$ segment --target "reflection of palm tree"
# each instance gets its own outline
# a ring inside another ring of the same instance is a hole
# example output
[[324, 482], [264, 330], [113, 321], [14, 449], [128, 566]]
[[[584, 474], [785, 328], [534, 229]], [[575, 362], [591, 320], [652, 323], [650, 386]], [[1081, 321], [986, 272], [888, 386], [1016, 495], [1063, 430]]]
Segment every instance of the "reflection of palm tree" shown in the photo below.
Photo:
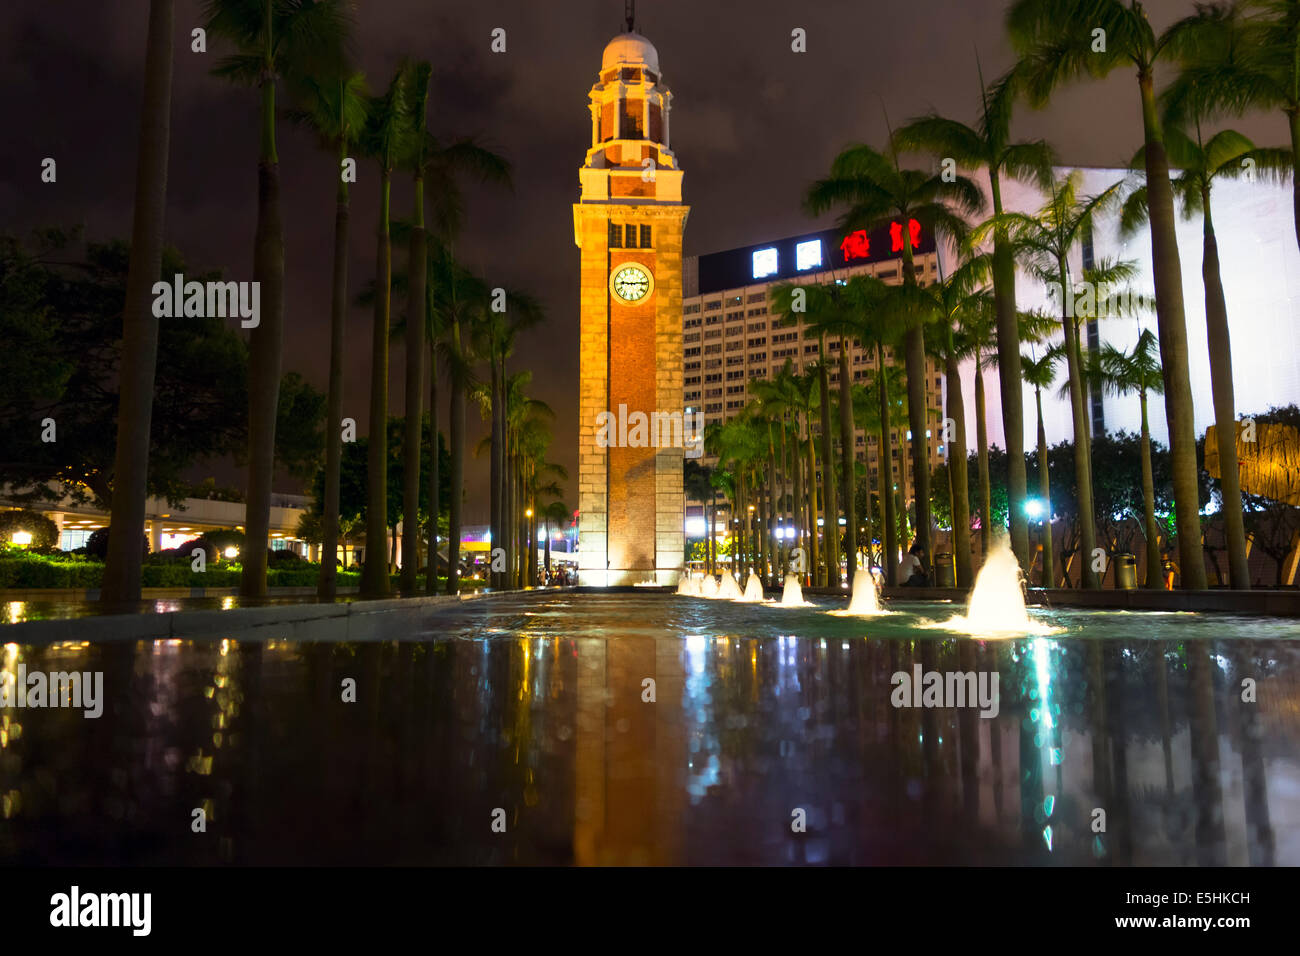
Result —
[[140, 600], [142, 553], [138, 541], [139, 529], [144, 525], [151, 419], [160, 323], [151, 306], [151, 288], [161, 269], [170, 129], [173, 62], [172, 42], [173, 0], [152, 0], [150, 7], [143, 100], [136, 176], [131, 253], [123, 318], [123, 342], [108, 554], [102, 585], [103, 602], [127, 602]]

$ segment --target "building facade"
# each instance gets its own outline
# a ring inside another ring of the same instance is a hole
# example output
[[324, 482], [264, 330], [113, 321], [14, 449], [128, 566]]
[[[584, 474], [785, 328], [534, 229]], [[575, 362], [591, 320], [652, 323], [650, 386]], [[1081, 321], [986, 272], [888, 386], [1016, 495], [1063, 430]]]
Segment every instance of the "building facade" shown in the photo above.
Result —
[[579, 173], [580, 199], [573, 207], [575, 240], [580, 250], [579, 536], [580, 583], [590, 585], [673, 584], [684, 562], [683, 447], [661, 444], [655, 435], [608, 427], [610, 417], [632, 421], [638, 416], [682, 416], [682, 237], [689, 209], [682, 201], [682, 171], [669, 145], [672, 94], [662, 81], [656, 49], [646, 38], [630, 30], [611, 40], [604, 50], [599, 78], [590, 91], [591, 143]]
[[[733, 419], [753, 398], [750, 383], [775, 377], [789, 360], [796, 374], [807, 371], [821, 359], [821, 343], [801, 321], [786, 325], [770, 308], [771, 289], [782, 284], [826, 284], [859, 275], [874, 276], [889, 284], [902, 283], [902, 223], [891, 223], [872, 232], [827, 230], [686, 259], [682, 316], [683, 349], [683, 400], [688, 416], [702, 412], [703, 427]], [[864, 385], [875, 377], [876, 357], [870, 344], [827, 336], [826, 344], [831, 390], [839, 390], [839, 349], [849, 347], [853, 381]], [[929, 457], [932, 469], [945, 459], [941, 422], [944, 390], [941, 368], [933, 359], [927, 359], [926, 381]], [[914, 220], [910, 224], [917, 281], [926, 286], [939, 278], [939, 262], [933, 237]], [[892, 481], [903, 482], [907, 499], [911, 500], [913, 484], [906, 443], [910, 433], [904, 420], [891, 430]], [[858, 460], [866, 466], [872, 489], [880, 489], [879, 438], [858, 428], [854, 441]], [[704, 535], [703, 502], [690, 502], [689, 537]], [[903, 364], [902, 348], [885, 350], [884, 364]], [[712, 468], [718, 461], [706, 448], [700, 463]], [[792, 479], [778, 475], [782, 494], [792, 491]], [[720, 520], [727, 521], [725, 502], [719, 501]]]

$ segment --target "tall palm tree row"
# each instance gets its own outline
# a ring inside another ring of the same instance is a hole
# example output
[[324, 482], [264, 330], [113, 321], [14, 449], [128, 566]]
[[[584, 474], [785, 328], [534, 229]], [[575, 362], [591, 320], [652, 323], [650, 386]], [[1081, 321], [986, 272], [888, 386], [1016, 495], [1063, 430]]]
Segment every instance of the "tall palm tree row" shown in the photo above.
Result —
[[[981, 99], [979, 119], [975, 127], [934, 113], [912, 120], [895, 134], [900, 149], [925, 151], [940, 159], [948, 159], [972, 168], [983, 168], [988, 175], [993, 215], [1003, 214], [1002, 181], [1004, 176], [1049, 187], [1054, 156], [1051, 147], [1042, 140], [1012, 141], [1010, 128], [1017, 87], [1009, 76], [987, 87], [979, 70]], [[1008, 498], [1011, 545], [1023, 568], [1029, 564], [1024, 457], [1023, 387], [1019, 367], [1014, 258], [1002, 230], [993, 233], [992, 267], [993, 297], [1003, 430], [1008, 456]]]
[[[1008, 9], [1006, 23], [1011, 39], [1022, 56], [1015, 69], [1017, 86], [1034, 106], [1042, 106], [1065, 81], [1085, 76], [1102, 77], [1119, 68], [1135, 70], [1143, 122], [1144, 154], [1159, 342], [1165, 386], [1165, 403], [1182, 586], [1188, 589], [1205, 589], [1207, 578], [1201, 542], [1197, 459], [1180, 256], [1175, 233], [1174, 202], [1162, 120], [1157, 103], [1155, 73], [1157, 65], [1175, 55], [1169, 31], [1157, 35], [1141, 3], [1132, 0], [1015, 0]], [[1103, 44], [1095, 42], [1096, 30], [1102, 30]]]
[[[964, 175], [904, 168], [899, 161], [900, 145], [893, 136], [883, 152], [864, 144], [852, 144], [836, 157], [827, 176], [813, 183], [804, 194], [805, 211], [816, 216], [832, 209], [843, 209], [838, 225], [844, 230], [871, 229], [893, 222], [901, 223], [903, 286], [917, 287], [911, 224], [913, 218], [937, 236], [960, 242], [968, 231], [967, 220], [985, 210], [985, 198], [974, 182]], [[925, 396], [926, 362], [922, 314], [909, 314], [903, 335], [910, 423], [917, 540], [927, 554], [932, 554], [931, 541], [928, 403]]]
[[316, 593], [321, 600], [332, 601], [336, 594], [338, 544], [340, 532], [339, 508], [342, 450], [343, 357], [345, 324], [348, 301], [348, 267], [350, 200], [349, 177], [343, 172], [365, 124], [367, 91], [363, 74], [344, 68], [328, 78], [303, 77], [299, 79], [298, 107], [289, 112], [291, 119], [313, 130], [324, 148], [336, 157], [339, 164], [335, 203], [335, 220], [331, 279], [330, 354], [325, 437], [326, 443], [324, 498], [322, 505], [322, 537], [321, 570]]
[[102, 586], [104, 603], [135, 602], [141, 598], [142, 558], [138, 532], [145, 520], [152, 408], [160, 323], [151, 306], [151, 290], [161, 271], [169, 156], [173, 62], [172, 28], [174, 19], [173, 0], [151, 0], [146, 48], [145, 79], [138, 144], [131, 252], [123, 317], [123, 344], [108, 553]]
[[282, 76], [293, 77], [340, 70], [352, 25], [350, 4], [340, 0], [205, 0], [206, 27], [209, 33], [233, 44], [237, 52], [221, 59], [213, 72], [240, 85], [257, 87], [260, 97], [257, 222], [254, 240], [253, 281], [260, 283], [260, 320], [250, 337], [248, 483], [246, 494], [245, 543], [242, 556], [241, 595], [265, 596], [267, 555], [283, 335], [284, 246], [279, 163], [277, 148], [277, 80]]

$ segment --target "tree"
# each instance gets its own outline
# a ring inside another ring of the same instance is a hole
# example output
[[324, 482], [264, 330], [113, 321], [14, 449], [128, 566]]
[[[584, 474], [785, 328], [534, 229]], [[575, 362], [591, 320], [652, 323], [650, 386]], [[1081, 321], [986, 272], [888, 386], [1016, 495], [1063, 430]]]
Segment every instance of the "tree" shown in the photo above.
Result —
[[136, 538], [144, 522], [147, 493], [148, 459], [160, 321], [153, 311], [151, 289], [160, 274], [163, 248], [170, 130], [173, 59], [173, 0], [151, 0], [145, 64], [145, 81], [137, 159], [131, 259], [123, 317], [123, 349], [121, 366], [110, 543], [100, 596], [105, 603], [139, 601], [141, 594], [141, 560]]
[[322, 81], [307, 76], [300, 79], [299, 107], [290, 114], [295, 121], [314, 130], [324, 148], [334, 154], [340, 166], [335, 201], [335, 217], [331, 285], [330, 356], [325, 438], [325, 480], [322, 521], [322, 567], [316, 594], [321, 601], [333, 601], [336, 593], [336, 567], [340, 529], [339, 500], [340, 466], [342, 455], [342, 425], [344, 332], [348, 301], [348, 251], [350, 208], [349, 182], [344, 170], [354, 146], [365, 127], [367, 90], [363, 73], [341, 70]]
[[[1030, 273], [1058, 293], [1061, 326], [1067, 363], [1068, 383], [1072, 414], [1076, 478], [1079, 490], [1080, 531], [1084, 552], [1090, 554], [1094, 548], [1095, 528], [1092, 499], [1092, 472], [1089, 457], [1088, 425], [1077, 315], [1072, 300], [1073, 283], [1068, 262], [1071, 249], [1098, 211], [1116, 201], [1120, 183], [1116, 183], [1094, 196], [1079, 197], [1079, 172], [1074, 172], [1054, 184], [1047, 203], [1035, 214], [1012, 212], [993, 217], [975, 229], [971, 236], [972, 244], [994, 230], [1002, 229], [1012, 251]], [[1100, 580], [1086, 563], [1082, 575], [1086, 587], [1100, 587]]]
[[[408, 258], [408, 301], [405, 334], [405, 446], [410, 449], [420, 443], [422, 426], [421, 415], [425, 323], [421, 319], [426, 303], [427, 249], [425, 223], [424, 176], [427, 148], [427, 106], [432, 69], [428, 62], [420, 61], [406, 71], [408, 86], [403, 102], [408, 109], [409, 154], [405, 158], [413, 177], [414, 189], [414, 207]], [[405, 522], [403, 530], [401, 588], [406, 595], [415, 593], [418, 562], [419, 529], [410, 522]], [[415, 514], [421, 493], [418, 455], [407, 455], [404, 466], [403, 497], [405, 514]]]
[[1174, 475], [1175, 503], [1183, 586], [1190, 589], [1205, 589], [1206, 574], [1199, 536], [1198, 483], [1194, 414], [1189, 372], [1180, 256], [1176, 240], [1172, 190], [1162, 122], [1157, 107], [1154, 72], [1158, 61], [1170, 56], [1169, 32], [1157, 36], [1138, 0], [1018, 0], [1008, 9], [1007, 26], [1021, 59], [1014, 69], [1017, 85], [1035, 106], [1042, 106], [1061, 83], [1083, 75], [1102, 77], [1117, 68], [1136, 68], [1143, 120], [1147, 190], [1159, 341], [1165, 385], [1165, 405]]
[[1140, 401], [1141, 424], [1141, 481], [1143, 497], [1143, 527], [1147, 542], [1147, 567], [1144, 587], [1155, 589], [1162, 588], [1162, 569], [1156, 520], [1150, 434], [1148, 423], [1148, 395], [1163, 393], [1163, 382], [1155, 338], [1151, 331], [1143, 329], [1131, 353], [1107, 344], [1102, 347], [1098, 362], [1104, 387], [1116, 395], [1136, 393]]
[[348, 5], [341, 0], [205, 0], [208, 31], [233, 43], [239, 52], [221, 59], [214, 72], [236, 83], [257, 87], [260, 94], [260, 138], [257, 221], [254, 243], [253, 280], [261, 286], [261, 319], [250, 336], [248, 455], [248, 490], [246, 496], [246, 546], [241, 581], [241, 595], [254, 597], [266, 595], [266, 553], [269, 542], [269, 516], [274, 466], [275, 430], [282, 351], [284, 248], [280, 203], [280, 182], [276, 135], [276, 83], [281, 74], [306, 75], [316, 70], [337, 69], [342, 61], [345, 42], [351, 27]]
[[[706, 535], [706, 557], [711, 574], [713, 563], [713, 549], [715, 545], [714, 523], [714, 509], [706, 503], [713, 501], [716, 506], [716, 489], [711, 482], [713, 469], [694, 459], [685, 459], [683, 466], [684, 489], [687, 499], [700, 501], [707, 513], [705, 517]], [[771, 384], [763, 381], [762, 385]], [[753, 384], [758, 385], [757, 379]]]
[[[980, 69], [981, 114], [975, 127], [933, 113], [910, 122], [896, 133], [901, 148], [924, 150], [939, 158], [949, 158], [965, 166], [987, 170], [994, 216], [1004, 212], [1001, 190], [1003, 176], [1034, 182], [1045, 189], [1050, 185], [1054, 156], [1051, 147], [1043, 140], [1011, 142], [1010, 124], [1015, 100], [1015, 84], [1006, 78], [986, 87]], [[1001, 230], [994, 232], [991, 262], [1002, 417], [1009, 458], [1010, 534], [1012, 547], [1023, 569], [1029, 566], [1027, 518], [1024, 509], [1026, 481], [1023, 465], [1024, 431], [1021, 375], [1018, 363], [1020, 354], [1015, 293], [1015, 262]]]
[[[1236, 422], [1230, 332], [1210, 202], [1212, 185], [1217, 178], [1237, 178], [1249, 169], [1279, 180], [1291, 168], [1291, 159], [1285, 150], [1257, 149], [1247, 137], [1226, 128], [1204, 141], [1198, 109], [1191, 105], [1193, 96], [1180, 88], [1186, 80], [1180, 77], [1172, 89], [1176, 99], [1195, 117], [1195, 140], [1171, 121], [1166, 124], [1165, 140], [1171, 166], [1180, 171], [1171, 184], [1186, 219], [1200, 212], [1203, 225], [1203, 253], [1202, 272], [1206, 298], [1206, 322], [1213, 402], [1220, 449], [1221, 488], [1231, 587], [1246, 590], [1250, 585], [1236, 443]], [[1129, 235], [1146, 220], [1146, 188], [1138, 186], [1126, 200], [1120, 227]], [[1132, 164], [1139, 167], [1144, 161], [1141, 149]]]
[[[902, 168], [898, 161], [898, 146], [893, 137], [883, 153], [863, 144], [852, 144], [834, 159], [829, 175], [808, 187], [803, 205], [810, 214], [818, 215], [832, 208], [845, 207], [839, 223], [844, 229], [874, 228], [897, 218], [902, 223], [903, 285], [915, 288], [916, 283], [910, 222], [913, 218], [933, 229], [936, 234], [959, 240], [967, 232], [964, 217], [981, 213], [986, 201], [977, 186], [964, 176]], [[928, 420], [928, 405], [925, 395], [926, 362], [922, 316], [913, 315], [907, 324], [904, 339], [912, 445], [918, 538], [927, 555], [931, 553]]]
[[379, 479], [387, 456], [388, 384], [392, 278], [390, 221], [391, 177], [399, 158], [408, 147], [406, 91], [408, 82], [407, 70], [404, 66], [395, 76], [385, 93], [368, 101], [367, 120], [363, 141], [367, 152], [379, 166], [380, 211], [378, 228], [369, 415], [369, 440], [367, 523], [367, 557], [361, 583], [361, 594], [373, 597], [384, 596], [390, 591], [387, 567], [371, 558], [374, 542], [385, 540], [386, 529], [383, 519], [388, 510], [387, 484]]
[[1037, 456], [1041, 510], [1043, 519], [1042, 544], [1043, 564], [1041, 582], [1041, 587], [1050, 588], [1055, 584], [1052, 535], [1053, 504], [1049, 480], [1048, 453], [1042, 409], [1042, 390], [1050, 387], [1055, 378], [1057, 363], [1062, 354], [1060, 350], [1046, 349], [1041, 356], [1034, 354], [1021, 356], [1021, 367], [1023, 380], [1034, 388], [1036, 412], [1037, 440]]

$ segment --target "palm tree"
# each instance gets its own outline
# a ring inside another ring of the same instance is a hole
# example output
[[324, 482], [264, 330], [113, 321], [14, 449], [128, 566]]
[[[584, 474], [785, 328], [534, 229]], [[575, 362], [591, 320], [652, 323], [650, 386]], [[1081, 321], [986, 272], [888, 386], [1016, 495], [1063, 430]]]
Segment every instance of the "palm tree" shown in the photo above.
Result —
[[1042, 390], [1050, 387], [1055, 378], [1057, 362], [1061, 356], [1061, 350], [1049, 348], [1040, 356], [1033, 354], [1020, 356], [1023, 381], [1034, 388], [1037, 422], [1037, 455], [1039, 475], [1039, 488], [1043, 517], [1042, 547], [1043, 563], [1041, 587], [1052, 588], [1055, 582], [1052, 535], [1052, 512], [1048, 463], [1048, 452], [1042, 408]]
[[1140, 333], [1133, 350], [1128, 353], [1111, 345], [1102, 346], [1098, 361], [1101, 381], [1106, 389], [1117, 395], [1135, 393], [1139, 396], [1141, 415], [1141, 461], [1147, 570], [1144, 584], [1146, 588], [1159, 589], [1162, 585], [1162, 566], [1154, 508], [1154, 489], [1147, 407], [1149, 395], [1162, 393], [1164, 385], [1155, 338], [1151, 331], [1144, 329]]
[[280, 182], [276, 135], [276, 82], [280, 75], [307, 75], [315, 71], [330, 73], [341, 70], [345, 44], [351, 28], [350, 7], [342, 0], [205, 0], [206, 30], [233, 43], [240, 52], [222, 59], [213, 72], [241, 85], [257, 86], [260, 93], [260, 147], [253, 280], [261, 285], [260, 323], [252, 330], [250, 342], [248, 479], [241, 593], [246, 596], [266, 595], [266, 568], [283, 337], [284, 244], [280, 205]]
[[[971, 243], [978, 242], [991, 231], [1002, 228], [1015, 255], [1032, 275], [1060, 291], [1060, 318], [1067, 362], [1069, 392], [1072, 412], [1075, 467], [1078, 492], [1081, 545], [1084, 555], [1091, 556], [1095, 545], [1095, 528], [1085, 388], [1079, 344], [1078, 318], [1071, 301], [1072, 282], [1068, 262], [1070, 251], [1098, 211], [1116, 200], [1121, 183], [1116, 183], [1094, 196], [1079, 197], [1080, 174], [1076, 171], [1054, 184], [1048, 202], [1035, 214], [1011, 212], [996, 216], [980, 225], [971, 235]], [[1086, 587], [1101, 587], [1089, 561], [1084, 561], [1082, 576]]]
[[[845, 207], [839, 223], [844, 229], [873, 228], [897, 219], [906, 227], [913, 218], [928, 225], [937, 235], [960, 240], [967, 230], [963, 216], [973, 216], [983, 211], [986, 202], [978, 187], [964, 176], [902, 168], [898, 161], [898, 146], [893, 137], [883, 153], [863, 144], [851, 145], [834, 159], [829, 176], [812, 184], [806, 192], [804, 203], [807, 212], [817, 216], [834, 207]], [[925, 395], [926, 362], [922, 316], [913, 314], [905, 327], [905, 356], [910, 424], [915, 439], [912, 444], [918, 538], [927, 555], [931, 553], [930, 536], [928, 405]], [[903, 228], [903, 285], [916, 287], [911, 228]]]
[[1292, 148], [1270, 151], [1287, 161], [1293, 185], [1294, 229], [1300, 245], [1300, 114], [1300, 61], [1294, 54], [1300, 43], [1300, 4], [1295, 0], [1245, 0], [1239, 3], [1197, 3], [1197, 12], [1177, 22], [1167, 31], [1170, 49], [1180, 62], [1180, 76], [1162, 93], [1166, 122], [1189, 127], [1213, 112], [1224, 111], [1238, 116], [1253, 109], [1281, 112], [1285, 116]]
[[379, 560], [386, 540], [387, 492], [386, 474], [389, 349], [392, 273], [390, 223], [391, 177], [399, 158], [408, 147], [406, 93], [408, 85], [408, 68], [402, 67], [383, 95], [370, 98], [365, 136], [366, 151], [378, 162], [380, 192], [372, 350], [367, 478], [367, 550], [361, 585], [362, 594], [373, 597], [386, 595], [389, 590], [387, 561]]
[[[895, 134], [901, 149], [926, 151], [937, 157], [950, 158], [965, 166], [987, 170], [993, 214], [998, 215], [1004, 211], [1001, 192], [1003, 175], [1022, 181], [1031, 181], [1045, 189], [1050, 186], [1054, 153], [1044, 140], [1011, 142], [1010, 126], [1015, 98], [1015, 86], [1006, 78], [986, 87], [980, 68], [981, 112], [976, 127], [932, 113], [909, 122]], [[994, 231], [992, 261], [993, 300], [996, 318], [996, 342], [1003, 425], [1008, 458], [1008, 497], [1011, 545], [1022, 567], [1029, 567], [1028, 525], [1023, 506], [1027, 492], [1024, 459], [1022, 384], [1019, 367], [1020, 345], [1017, 333], [1014, 259], [1001, 231]]]
[[[422, 427], [422, 390], [425, 323], [420, 320], [426, 304], [427, 249], [424, 202], [424, 168], [426, 159], [427, 106], [432, 68], [428, 62], [422, 60], [405, 70], [408, 84], [403, 103], [407, 108], [408, 140], [409, 152], [404, 163], [412, 172], [414, 188], [414, 205], [408, 257], [408, 302], [405, 335], [405, 381], [404, 436], [406, 449], [414, 449], [420, 446]], [[418, 511], [420, 475], [419, 454], [406, 454], [403, 469], [403, 519], [401, 589], [404, 594], [414, 594], [416, 589], [419, 557], [419, 530]], [[427, 572], [430, 579], [435, 575], [432, 564]]]
[[[982, 346], [991, 332], [989, 319], [993, 300], [989, 291], [981, 287], [990, 277], [991, 259], [986, 254], [968, 259], [950, 275], [922, 291], [929, 299], [934, 323], [927, 333], [927, 342], [936, 358], [944, 363], [947, 386], [947, 409], [954, 426], [951, 438], [945, 438], [951, 493], [953, 532], [952, 547], [955, 558], [955, 579], [958, 587], [967, 588], [973, 585], [974, 575], [971, 557], [966, 418], [960, 371], [960, 362], [976, 352], [977, 414], [983, 419], [983, 389], [978, 379], [981, 374], [976, 343]], [[978, 429], [980, 437], [981, 523], [985, 536], [989, 525], [987, 443], [986, 430], [981, 420]], [[985, 555], [988, 547], [986, 536], [984, 547]]]
[[713, 522], [714, 518], [713, 509], [707, 504], [711, 499], [716, 506], [716, 489], [711, 482], [713, 469], [694, 459], [685, 459], [683, 466], [684, 491], [688, 499], [700, 501], [706, 513], [706, 560], [711, 570], [713, 564], [715, 543]]
[[307, 76], [298, 81], [300, 107], [290, 112], [291, 119], [315, 131], [323, 147], [337, 156], [340, 168], [337, 185], [331, 290], [330, 357], [327, 409], [325, 478], [322, 523], [321, 571], [316, 594], [321, 601], [333, 601], [336, 594], [340, 484], [344, 330], [348, 301], [348, 247], [350, 204], [349, 184], [343, 173], [343, 166], [364, 127], [367, 95], [364, 74], [344, 70], [322, 82]]
[[161, 271], [169, 155], [173, 58], [173, 0], [151, 0], [146, 45], [145, 79], [138, 147], [131, 251], [123, 318], [123, 342], [108, 554], [102, 585], [103, 602], [137, 602], [141, 597], [142, 561], [139, 534], [145, 519], [152, 410], [160, 322], [152, 310], [152, 288]]
[[[1172, 186], [1186, 220], [1200, 212], [1203, 224], [1203, 257], [1202, 270], [1206, 299], [1207, 337], [1221, 472], [1221, 487], [1231, 586], [1236, 589], [1249, 589], [1250, 584], [1236, 447], [1235, 399], [1232, 372], [1231, 341], [1216, 238], [1210, 204], [1211, 190], [1216, 179], [1241, 177], [1248, 167], [1279, 180], [1292, 168], [1289, 150], [1257, 149], [1247, 137], [1227, 128], [1204, 140], [1198, 116], [1195, 125], [1195, 140], [1171, 121], [1166, 127], [1166, 144], [1171, 166], [1179, 171]], [[1130, 234], [1146, 221], [1146, 187], [1138, 186], [1126, 200], [1121, 225], [1122, 232]], [[1183, 104], [1191, 103], [1191, 96], [1178, 89], [1184, 81], [1181, 77], [1174, 88]], [[1134, 167], [1142, 164], [1142, 150], [1133, 160]]]
[[[1156, 35], [1139, 0], [1014, 0], [1006, 19], [1013, 42], [1023, 57], [1014, 69], [1017, 84], [1035, 106], [1042, 106], [1062, 82], [1082, 75], [1103, 76], [1118, 68], [1136, 68], [1144, 128], [1144, 154], [1161, 361], [1165, 382], [1165, 404], [1183, 587], [1202, 590], [1207, 586], [1200, 534], [1198, 469], [1182, 288], [1181, 262], [1176, 240], [1173, 197], [1162, 122], [1157, 107], [1154, 72], [1158, 60], [1171, 56], [1170, 33]], [[1095, 39], [1102, 30], [1100, 47]]]

